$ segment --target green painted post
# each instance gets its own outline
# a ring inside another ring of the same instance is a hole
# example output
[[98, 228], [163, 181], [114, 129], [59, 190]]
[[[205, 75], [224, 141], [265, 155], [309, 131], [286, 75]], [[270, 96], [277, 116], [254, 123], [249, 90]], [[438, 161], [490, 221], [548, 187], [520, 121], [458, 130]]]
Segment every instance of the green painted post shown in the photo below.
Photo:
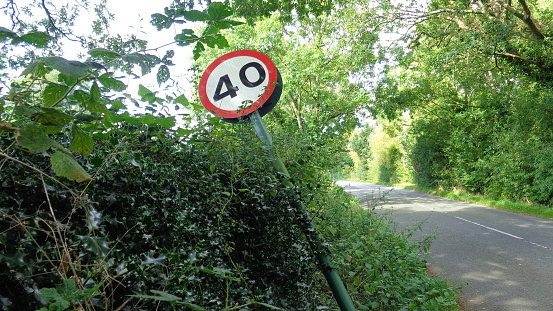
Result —
[[[312, 220], [307, 211], [296, 199], [292, 204], [295, 210], [301, 226], [311, 248], [316, 257], [318, 266], [325, 277], [339, 306], [341, 311], [356, 311], [353, 303], [338, 273], [336, 272], [328, 255], [328, 251], [324, 246], [321, 239], [313, 225]], [[274, 149], [271, 137], [258, 111], [254, 111], [249, 117], [260, 140], [266, 145], [275, 171], [281, 173], [287, 177], [291, 177], [282, 160]]]

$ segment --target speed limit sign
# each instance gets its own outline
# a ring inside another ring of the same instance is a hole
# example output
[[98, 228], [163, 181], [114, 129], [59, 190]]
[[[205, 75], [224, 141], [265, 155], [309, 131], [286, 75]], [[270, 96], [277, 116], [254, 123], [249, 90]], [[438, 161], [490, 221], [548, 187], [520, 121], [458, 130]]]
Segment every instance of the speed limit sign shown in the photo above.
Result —
[[[282, 90], [281, 79], [277, 69], [272, 60], [263, 53], [251, 50], [240, 50], [223, 55], [210, 64], [201, 77], [199, 88], [199, 96], [204, 107], [208, 110], [212, 111], [218, 116], [228, 119], [236, 119], [247, 115], [259, 109], [262, 114], [266, 113], [275, 105]], [[265, 104], [268, 106], [261, 109]]]

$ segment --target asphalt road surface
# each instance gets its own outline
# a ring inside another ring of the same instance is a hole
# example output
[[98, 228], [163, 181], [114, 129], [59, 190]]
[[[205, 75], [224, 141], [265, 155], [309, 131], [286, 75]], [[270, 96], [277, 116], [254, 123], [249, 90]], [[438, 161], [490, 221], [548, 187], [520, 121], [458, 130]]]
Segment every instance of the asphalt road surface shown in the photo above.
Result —
[[436, 234], [428, 258], [428, 267], [433, 274], [443, 277], [453, 286], [461, 286], [461, 304], [465, 310], [514, 311], [532, 311], [553, 310], [553, 221], [499, 210], [483, 206], [451, 200], [410, 190], [396, 189], [389, 187], [357, 182], [339, 181], [338, 184], [351, 194], [360, 198], [362, 202], [370, 202], [375, 198], [384, 195], [383, 201], [377, 208], [377, 212], [389, 212], [398, 229], [421, 225], [422, 230], [421, 235]]

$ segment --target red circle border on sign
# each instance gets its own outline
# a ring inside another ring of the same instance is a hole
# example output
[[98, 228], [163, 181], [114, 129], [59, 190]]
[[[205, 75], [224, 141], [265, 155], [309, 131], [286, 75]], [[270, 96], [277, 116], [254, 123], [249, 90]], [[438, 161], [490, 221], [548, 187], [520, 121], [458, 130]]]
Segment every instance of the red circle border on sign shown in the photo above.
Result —
[[[267, 101], [274, 91], [277, 83], [278, 76], [276, 67], [272, 60], [266, 55], [260, 52], [252, 50], [240, 50], [228, 53], [218, 58], [208, 66], [202, 75], [199, 86], [199, 94], [201, 102], [206, 109], [215, 112], [215, 115], [226, 118], [238, 118], [249, 114], [260, 108]], [[265, 91], [249, 108], [236, 111], [237, 110], [224, 110], [214, 105], [208, 97], [206, 87], [208, 79], [213, 71], [223, 62], [237, 56], [249, 56], [257, 59], [263, 63], [269, 72], [268, 73], [268, 84], [266, 87]]]

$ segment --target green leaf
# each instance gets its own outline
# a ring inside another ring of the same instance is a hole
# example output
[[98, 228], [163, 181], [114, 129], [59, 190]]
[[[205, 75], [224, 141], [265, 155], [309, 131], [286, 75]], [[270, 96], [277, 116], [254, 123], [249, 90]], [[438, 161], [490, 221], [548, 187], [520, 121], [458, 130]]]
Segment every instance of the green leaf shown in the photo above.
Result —
[[46, 86], [42, 95], [43, 95], [43, 99], [46, 106], [52, 106], [55, 104], [66, 95], [68, 90], [69, 90], [69, 86], [51, 83]]
[[65, 58], [55, 56], [51, 57], [44, 57], [39, 59], [37, 63], [42, 63], [56, 70], [73, 78], [79, 78], [84, 76], [88, 74], [88, 71], [92, 68], [91, 64], [84, 63], [77, 61], [70, 61], [65, 59]]
[[98, 77], [98, 80], [103, 86], [108, 88], [112, 90], [120, 92], [125, 90], [127, 87], [124, 83], [116, 79], [111, 77], [114, 73], [106, 73]]
[[265, 306], [264, 307], [274, 310], [280, 310], [284, 311], [286, 310], [275, 306], [260, 302], [255, 301], [251, 301], [249, 302], [253, 305]]
[[[149, 126], [155, 125], [155, 117], [152, 115], [149, 114], [147, 115], [136, 118], [140, 121], [140, 124], [150, 125]], [[129, 121], [127, 120], [126, 120], [127, 122]]]
[[217, 47], [222, 49], [223, 48], [229, 47], [229, 43], [228, 42], [224, 36], [220, 34], [215, 34], [217, 35], [214, 35], [203, 38], [202, 42], [206, 44], [208, 47], [213, 48], [217, 46]]
[[67, 125], [73, 121], [74, 117], [54, 108], [42, 107], [40, 112], [35, 113], [29, 117], [30, 119], [43, 125], [48, 126], [60, 126]]
[[210, 20], [214, 20], [214, 21], [223, 19], [232, 15], [233, 13], [231, 8], [225, 4], [221, 2], [214, 2], [208, 7], [207, 12], [208, 16], [209, 14]]
[[42, 32], [31, 32], [21, 36], [21, 39], [25, 42], [36, 46], [40, 48], [41, 47], [46, 47], [48, 46], [48, 42], [55, 39], [46, 33]]
[[208, 311], [202, 307], [195, 304], [190, 303], [183, 301], [178, 303], [181, 304], [190, 309], [194, 311]]
[[195, 35], [194, 30], [190, 29], [183, 29], [180, 34], [176, 35], [174, 38], [178, 43], [178, 45], [182, 46], [186, 46], [192, 43], [197, 40], [198, 40], [198, 36]]
[[70, 144], [70, 148], [76, 153], [84, 156], [88, 156], [92, 153], [93, 147], [93, 139], [85, 132], [77, 126], [73, 126], [73, 138]]
[[218, 21], [217, 21], [213, 24], [219, 29], [228, 29], [233, 27], [234, 26], [245, 24], [245, 22], [230, 20], [220, 20]]
[[175, 126], [176, 122], [176, 121], [175, 117], [167, 117], [163, 118], [160, 118], [156, 119], [154, 124], [156, 124], [169, 129]]
[[205, 51], [205, 47], [201, 42], [197, 42], [193, 51], [193, 56], [194, 60], [196, 60], [200, 57], [201, 53]]
[[190, 21], [206, 21], [210, 20], [210, 16], [208, 14], [195, 10], [189, 10], [191, 11], [187, 11], [183, 12], [182, 16], [187, 20]]
[[149, 290], [153, 293], [171, 300], [168, 301], [176, 301], [181, 300], [181, 298], [177, 296], [164, 292], [156, 290]]
[[65, 310], [71, 306], [71, 302], [64, 297], [54, 288], [45, 288], [40, 290], [40, 292], [44, 297], [53, 302], [49, 307], [48, 310], [62, 311]]
[[52, 141], [38, 124], [34, 123], [28, 123], [23, 129], [19, 129], [16, 135], [16, 139], [19, 144], [23, 147], [33, 152], [37, 153], [41, 153], [49, 149], [52, 145]]
[[82, 236], [79, 236], [83, 244], [84, 248], [92, 253], [97, 255], [100, 256], [104, 256], [109, 253], [110, 249], [109, 244], [107, 241], [105, 237]]
[[9, 38], [13, 38], [11, 39], [18, 37], [18, 35], [14, 32], [4, 27], [0, 27], [0, 42], [3, 41], [4, 41]]
[[116, 101], [112, 103], [112, 105], [108, 108], [111, 110], [117, 111], [118, 110], [123, 110], [127, 108], [121, 101]]
[[96, 81], [94, 81], [92, 85], [88, 95], [88, 99], [86, 103], [86, 108], [91, 112], [108, 113], [109, 111], [105, 105], [105, 104], [101, 103], [100, 100], [101, 94], [100, 89]]
[[57, 175], [61, 176], [73, 181], [82, 182], [87, 182], [92, 180], [92, 178], [77, 161], [67, 154], [61, 151], [56, 151], [51, 157], [52, 168]]
[[142, 75], [144, 75], [150, 71], [153, 66], [161, 61], [154, 58], [153, 56], [149, 55], [145, 55], [137, 53], [130, 53], [132, 54], [127, 54], [122, 56], [122, 59], [127, 62], [139, 65], [141, 69]]
[[106, 112], [101, 110], [98, 106], [102, 106], [99, 102], [101, 95], [100, 89], [96, 81], [94, 81], [89, 92], [89, 96], [87, 104], [87, 109], [92, 112]]
[[139, 84], [138, 94], [140, 97], [144, 97], [151, 94], [154, 94], [154, 92], [153, 92], [144, 86], [145, 85]]
[[178, 128], [177, 133], [180, 137], [189, 136], [189, 135], [197, 132], [201, 130], [198, 129], [179, 129]]
[[118, 53], [114, 51], [108, 49], [102, 48], [96, 48], [88, 51], [88, 54], [92, 56], [93, 57], [99, 57], [114, 58], [118, 58], [122, 56]]
[[172, 101], [175, 103], [176, 103], [180, 104], [185, 105], [185, 106], [189, 104], [189, 102], [187, 98], [183, 95], [180, 95]]
[[175, 54], [174, 50], [167, 50], [164, 56], [161, 61], [164, 64], [169, 66], [174, 65], [171, 60], [174, 56]]
[[170, 78], [170, 71], [167, 65], [161, 65], [158, 70], [157, 74], [156, 75], [156, 79], [159, 85], [169, 80]]
[[151, 22], [157, 29], [159, 31], [163, 29], [167, 29], [170, 28], [173, 23], [174, 19], [172, 18], [159, 13], [156, 13], [151, 15], [152, 20], [151, 21]]

